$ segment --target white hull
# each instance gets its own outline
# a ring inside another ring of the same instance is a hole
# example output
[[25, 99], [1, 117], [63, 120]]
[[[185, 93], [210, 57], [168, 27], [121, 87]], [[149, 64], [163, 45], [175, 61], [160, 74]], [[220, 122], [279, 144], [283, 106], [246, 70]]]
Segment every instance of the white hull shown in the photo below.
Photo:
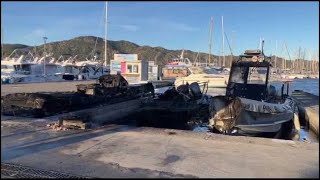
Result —
[[213, 69], [208, 68], [210, 69], [195, 67], [193, 67], [188, 69], [192, 72], [191, 73], [189, 76], [185, 77], [180, 77], [176, 78], [175, 82], [175, 86], [177, 87], [179, 86], [187, 83], [190, 84], [194, 82], [197, 82], [202, 88], [205, 84], [208, 88], [226, 88], [228, 82], [229, 76], [228, 74], [218, 73]]

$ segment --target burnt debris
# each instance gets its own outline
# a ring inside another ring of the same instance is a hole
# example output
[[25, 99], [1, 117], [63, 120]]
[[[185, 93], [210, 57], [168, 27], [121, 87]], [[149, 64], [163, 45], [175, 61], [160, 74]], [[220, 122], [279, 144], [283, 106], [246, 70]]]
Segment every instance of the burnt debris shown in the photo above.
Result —
[[100, 105], [104, 105], [122, 102], [128, 100], [135, 99], [144, 96], [149, 96], [154, 95], [154, 89], [151, 83], [130, 86], [126, 80], [120, 75], [104, 75], [99, 78], [99, 83], [87, 84], [81, 84], [77, 85], [77, 92], [54, 92], [56, 93], [49, 92], [27, 93], [14, 93], [1, 97], [1, 106], [3, 115], [28, 117], [42, 117], [83, 109]]
[[156, 98], [151, 98], [147, 101], [143, 102], [142, 106], [135, 114], [130, 116], [135, 120], [137, 126], [149, 126], [153, 127], [164, 128], [183, 129], [188, 130], [192, 129], [199, 124], [208, 123], [209, 118], [210, 114], [209, 107], [209, 102], [208, 96], [203, 96], [197, 83], [190, 84], [182, 85], [181, 86], [167, 90], [165, 93], [160, 95]]

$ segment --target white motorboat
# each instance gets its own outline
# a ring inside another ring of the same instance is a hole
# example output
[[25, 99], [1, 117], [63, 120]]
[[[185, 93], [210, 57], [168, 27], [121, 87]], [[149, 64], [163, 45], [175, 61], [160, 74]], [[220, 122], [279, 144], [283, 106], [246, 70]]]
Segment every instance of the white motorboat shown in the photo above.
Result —
[[228, 74], [219, 73], [219, 72], [212, 68], [200, 67], [190, 67], [189, 69], [190, 73], [191, 74], [185, 77], [177, 77], [175, 81], [175, 86], [177, 87], [179, 86], [187, 83], [190, 84], [194, 82], [196, 82], [201, 86], [203, 87], [205, 85], [209, 88], [226, 88], [229, 76]]

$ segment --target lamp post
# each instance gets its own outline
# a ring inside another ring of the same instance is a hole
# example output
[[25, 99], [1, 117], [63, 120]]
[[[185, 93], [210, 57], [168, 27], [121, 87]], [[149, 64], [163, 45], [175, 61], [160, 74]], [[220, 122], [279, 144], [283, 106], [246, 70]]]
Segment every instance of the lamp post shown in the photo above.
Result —
[[44, 78], [46, 75], [45, 69], [46, 57], [46, 41], [48, 38], [47, 37], [43, 37], [44, 43], [44, 55], [43, 68], [44, 68], [43, 73]]

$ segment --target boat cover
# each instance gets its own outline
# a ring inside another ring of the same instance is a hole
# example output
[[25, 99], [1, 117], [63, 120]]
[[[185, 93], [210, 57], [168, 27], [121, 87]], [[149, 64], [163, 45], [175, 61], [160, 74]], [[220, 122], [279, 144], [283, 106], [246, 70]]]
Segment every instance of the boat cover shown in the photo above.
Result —
[[209, 124], [217, 129], [222, 132], [225, 132], [235, 127], [245, 130], [259, 132], [275, 132], [279, 130], [281, 126], [281, 124], [290, 120], [293, 118], [294, 102], [291, 98], [287, 98], [283, 104], [279, 104], [264, 102], [243, 98], [238, 97], [230, 101], [225, 100], [223, 96], [212, 97], [213, 99], [211, 106], [215, 112], [213, 118], [211, 118]]
[[266, 113], [278, 113], [293, 112], [293, 110], [294, 102], [292, 98], [287, 98], [284, 103], [280, 104], [271, 103], [258, 101], [244, 98], [239, 98], [241, 101], [242, 106], [245, 110], [253, 112]]

